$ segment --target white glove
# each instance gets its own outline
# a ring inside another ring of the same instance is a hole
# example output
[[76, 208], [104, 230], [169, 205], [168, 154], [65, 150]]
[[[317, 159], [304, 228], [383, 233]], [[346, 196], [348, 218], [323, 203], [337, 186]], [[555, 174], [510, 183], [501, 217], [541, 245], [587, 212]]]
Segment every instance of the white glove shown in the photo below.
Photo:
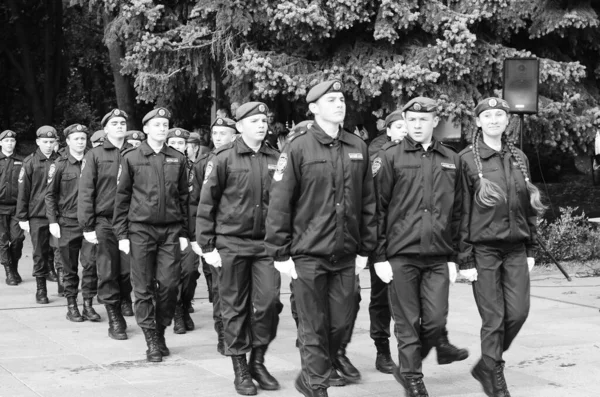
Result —
[[60, 227], [58, 223], [50, 223], [49, 226], [49, 230], [52, 235], [57, 238], [60, 238], [61, 236], [60, 231]]
[[28, 221], [23, 221], [25, 222], [19, 222], [19, 227], [25, 232], [29, 233], [30, 231], [30, 226]]
[[118, 246], [119, 250], [126, 254], [129, 254], [130, 252], [130, 240], [128, 239], [123, 239], [118, 241]]
[[471, 282], [476, 281], [477, 281], [477, 274], [478, 276], [477, 269], [475, 268], [470, 268], [472, 269], [468, 269], [460, 270], [459, 272], [461, 276]]
[[211, 252], [207, 253], [204, 254], [204, 258], [206, 262], [210, 265], [214, 267], [221, 267], [222, 265], [221, 257], [216, 248]]
[[375, 271], [377, 275], [383, 282], [387, 284], [391, 282], [392, 279], [393, 281], [393, 273], [391, 265], [388, 260], [384, 262], [379, 262], [374, 264]]
[[456, 280], [457, 276], [457, 268], [456, 263], [452, 262], [448, 262], [449, 278], [451, 284], [454, 284]]
[[297, 279], [297, 274], [295, 268], [295, 264], [291, 257], [288, 260], [284, 261], [276, 261], [274, 262], [274, 266], [279, 272], [283, 274], [287, 274], [289, 276], [293, 279]]
[[529, 271], [530, 273], [533, 269], [535, 264], [535, 258], [531, 257], [528, 257], [527, 259], [527, 263]]
[[98, 244], [98, 241], [97, 236], [95, 231], [91, 231], [93, 232], [85, 232], [83, 233], [84, 239], [90, 243], [94, 244]]
[[358, 275], [366, 266], [368, 261], [368, 257], [358, 256], [357, 256], [355, 260], [355, 275]]
[[188, 246], [188, 242], [187, 238], [183, 237], [179, 237], [179, 241], [181, 250], [183, 253]]
[[192, 249], [197, 255], [202, 256], [203, 254], [201, 249], [199, 245], [196, 241], [192, 241], [191, 244]]

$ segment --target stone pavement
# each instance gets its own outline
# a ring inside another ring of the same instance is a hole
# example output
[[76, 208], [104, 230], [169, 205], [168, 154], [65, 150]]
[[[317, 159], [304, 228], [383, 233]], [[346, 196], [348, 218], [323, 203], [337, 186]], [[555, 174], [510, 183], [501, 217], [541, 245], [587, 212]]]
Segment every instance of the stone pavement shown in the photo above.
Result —
[[[147, 396], [234, 396], [232, 362], [216, 353], [216, 338], [211, 321], [211, 306], [207, 299], [204, 277], [200, 278], [192, 316], [198, 328], [184, 335], [176, 335], [167, 329], [167, 343], [173, 353], [161, 363], [153, 364], [145, 362], [145, 342], [142, 334], [132, 318], [127, 318], [130, 340], [117, 342], [107, 337], [106, 312], [101, 305], [96, 306], [103, 319], [101, 323], [71, 323], [65, 319], [66, 299], [56, 296], [56, 284], [49, 283], [50, 305], [35, 305], [35, 283], [31, 276], [31, 251], [29, 244], [20, 268], [25, 282], [17, 287], [5, 286], [3, 274], [0, 284], [0, 397]], [[559, 275], [533, 272], [531, 315], [506, 357], [506, 377], [513, 396], [576, 397], [600, 396], [600, 278], [576, 279], [570, 284]], [[457, 283], [451, 290], [451, 308], [448, 326], [451, 341], [460, 346], [469, 348], [471, 355], [467, 361], [445, 366], [438, 366], [433, 352], [424, 363], [425, 380], [431, 396], [484, 396], [478, 384], [468, 372], [479, 356], [479, 333], [480, 321], [469, 284]], [[368, 299], [369, 273], [362, 273], [363, 299], [352, 342], [347, 354], [363, 374], [361, 384], [329, 389], [330, 396], [400, 396], [405, 395], [391, 375], [384, 375], [374, 369], [375, 349], [369, 336]], [[282, 384], [282, 390], [274, 392], [259, 391], [259, 395], [274, 397], [299, 395], [294, 388], [293, 382], [300, 367], [299, 353], [295, 348], [295, 327], [289, 309], [289, 279], [282, 283], [284, 308], [277, 337], [268, 352], [266, 365]]]

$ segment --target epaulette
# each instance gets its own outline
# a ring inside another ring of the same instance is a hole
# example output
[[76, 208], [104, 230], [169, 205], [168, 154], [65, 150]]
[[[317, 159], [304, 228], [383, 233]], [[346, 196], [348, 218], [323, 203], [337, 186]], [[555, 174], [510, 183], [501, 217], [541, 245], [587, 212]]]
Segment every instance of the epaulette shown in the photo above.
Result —
[[204, 160], [208, 158], [210, 156], [211, 152], [208, 152], [201, 154], [196, 160], [194, 163], [194, 164], [198, 164], [199, 162]]
[[468, 153], [472, 152], [473, 148], [473, 145], [471, 144], [466, 147], [460, 152], [459, 151], [459, 156], [461, 157]]
[[388, 142], [387, 142], [383, 145], [381, 149], [383, 150], [387, 150], [387, 149], [397, 145], [402, 141], [399, 140], [392, 140]]
[[293, 142], [291, 141], [297, 138], [297, 137], [302, 136], [306, 134], [307, 130], [302, 130], [298, 132], [293, 132], [288, 135], [287, 137], [288, 143]]
[[230, 149], [234, 147], [234, 142], [230, 142], [230, 143], [224, 145], [219, 148], [214, 150], [214, 154], [216, 155], [226, 150]]
[[33, 157], [35, 153], [36, 152], [32, 153], [27, 156], [23, 159], [23, 162], [30, 161]]
[[440, 144], [446, 148], [450, 149], [451, 150], [456, 153], [458, 153], [458, 151], [452, 146], [444, 142], [440, 141], [439, 142]]
[[125, 149], [121, 154], [121, 156], [125, 156], [127, 154], [135, 150], [136, 149], [138, 148], [136, 147], [132, 147]]

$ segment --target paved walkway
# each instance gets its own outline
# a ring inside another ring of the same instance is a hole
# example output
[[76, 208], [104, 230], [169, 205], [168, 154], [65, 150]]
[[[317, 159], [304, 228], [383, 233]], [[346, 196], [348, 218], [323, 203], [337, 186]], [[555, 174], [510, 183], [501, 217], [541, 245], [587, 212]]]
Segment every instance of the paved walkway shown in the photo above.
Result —
[[[65, 319], [66, 299], [56, 296], [56, 284], [49, 283], [50, 305], [35, 305], [35, 282], [31, 276], [31, 250], [29, 244], [21, 266], [24, 283], [17, 287], [5, 286], [3, 274], [0, 285], [0, 397], [138, 396], [143, 397], [234, 396], [232, 362], [216, 353], [216, 338], [211, 322], [211, 306], [206, 297], [204, 277], [200, 278], [192, 317], [198, 326], [195, 331], [182, 335], [174, 335], [171, 329], [167, 330], [167, 343], [173, 354], [162, 363], [152, 364], [145, 362], [145, 344], [143, 335], [132, 318], [127, 318], [130, 340], [115, 341], [107, 337], [106, 312], [101, 305], [96, 306], [104, 321], [100, 323], [71, 323]], [[570, 284], [558, 274], [549, 275], [533, 272], [531, 315], [510, 351], [506, 355], [506, 377], [513, 396], [533, 397], [600, 396], [600, 278], [576, 279]], [[448, 326], [452, 342], [471, 351], [471, 357], [467, 361], [438, 367], [434, 352], [424, 363], [425, 381], [432, 396], [483, 396], [479, 386], [468, 372], [479, 356], [479, 333], [480, 321], [469, 284], [459, 283], [451, 288], [451, 308]], [[348, 355], [362, 373], [364, 379], [360, 384], [328, 389], [330, 396], [400, 396], [405, 395], [391, 375], [384, 375], [374, 369], [375, 349], [369, 337], [368, 300], [369, 290], [365, 288], [360, 313]], [[282, 385], [282, 390], [274, 392], [259, 391], [259, 396], [288, 397], [299, 395], [292, 384], [300, 367], [299, 353], [294, 347], [295, 327], [290, 314], [288, 280], [284, 280], [282, 299], [285, 305], [281, 318], [278, 336], [269, 350], [266, 364]], [[369, 288], [368, 270], [362, 275], [362, 286]]]

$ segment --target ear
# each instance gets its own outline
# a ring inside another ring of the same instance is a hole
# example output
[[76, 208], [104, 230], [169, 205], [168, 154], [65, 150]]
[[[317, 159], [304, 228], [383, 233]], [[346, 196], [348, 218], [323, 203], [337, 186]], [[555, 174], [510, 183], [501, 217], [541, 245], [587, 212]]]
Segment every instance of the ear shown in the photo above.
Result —
[[315, 114], [319, 114], [319, 108], [317, 104], [313, 102], [309, 104], [309, 109], [311, 113]]
[[243, 123], [242, 121], [238, 121], [237, 123], [236, 121], [236, 128], [239, 133], [243, 133], [244, 132]]
[[390, 137], [391, 137], [391, 128], [388, 126], [386, 129], [386, 135]]
[[481, 123], [479, 117], [476, 117], [475, 120], [477, 127], [481, 128]]
[[149, 133], [148, 132], [149, 128], [145, 123], [143, 127], [143, 131], [148, 137]]
[[437, 127], [438, 123], [439, 123], [440, 119], [438, 116], [434, 116], [433, 122], [433, 126], [434, 128]]

